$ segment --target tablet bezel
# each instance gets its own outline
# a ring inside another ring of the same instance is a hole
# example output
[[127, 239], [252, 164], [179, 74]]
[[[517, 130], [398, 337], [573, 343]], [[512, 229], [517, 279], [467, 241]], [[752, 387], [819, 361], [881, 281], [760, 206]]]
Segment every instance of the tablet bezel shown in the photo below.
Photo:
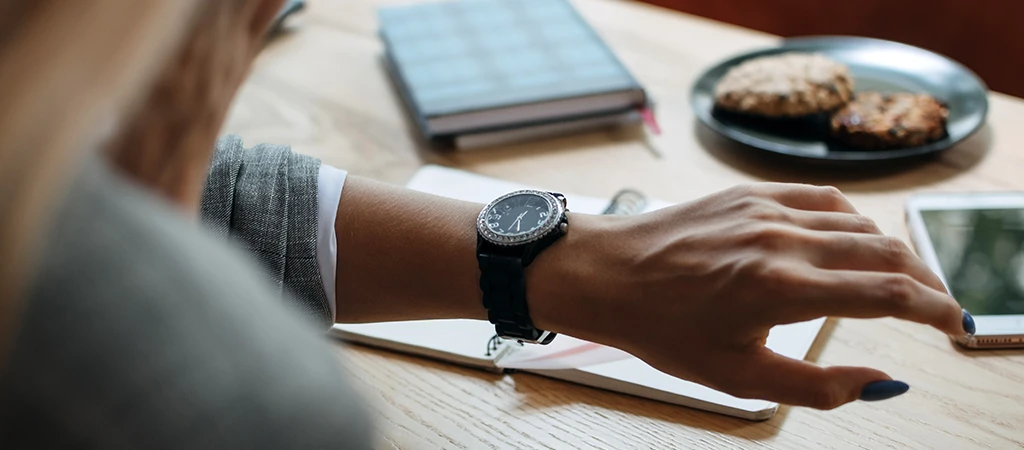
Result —
[[[924, 223], [921, 211], [950, 210], [1019, 209], [1024, 209], [1024, 192], [1004, 192], [1000, 193], [934, 193], [913, 195], [907, 202], [907, 222], [911, 237], [919, 256], [937, 275], [949, 290], [949, 285], [943, 272], [931, 240]], [[1024, 315], [973, 315], [977, 328], [976, 336], [1000, 336], [1024, 334]]]

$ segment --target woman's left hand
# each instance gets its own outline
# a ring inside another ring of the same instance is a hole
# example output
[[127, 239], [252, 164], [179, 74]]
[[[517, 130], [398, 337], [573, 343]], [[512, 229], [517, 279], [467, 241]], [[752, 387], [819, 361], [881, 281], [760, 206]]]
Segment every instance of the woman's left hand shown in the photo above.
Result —
[[634, 217], [572, 215], [570, 232], [537, 259], [528, 272], [530, 311], [537, 326], [623, 349], [665, 372], [743, 398], [756, 398], [829, 410], [855, 400], [878, 400], [905, 393], [907, 384], [892, 380], [886, 373], [867, 367], [845, 366], [822, 367], [776, 354], [765, 346], [771, 327], [823, 317], [875, 318], [889, 316], [926, 324], [956, 338], [968, 332], [970, 318], [946, 291], [940, 279], [898, 238], [884, 236], [872, 220], [860, 215], [837, 189], [793, 184], [763, 183], [732, 188], [691, 202]]

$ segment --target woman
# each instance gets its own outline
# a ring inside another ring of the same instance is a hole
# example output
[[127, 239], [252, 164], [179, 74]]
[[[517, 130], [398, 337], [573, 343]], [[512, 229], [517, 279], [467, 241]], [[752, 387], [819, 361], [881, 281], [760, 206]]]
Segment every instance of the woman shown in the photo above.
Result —
[[[6, 213], [0, 225], [0, 258], [30, 263], [0, 266], [6, 353], [0, 376], [0, 440], [26, 447], [366, 447], [367, 423], [321, 335], [325, 322], [488, 317], [481, 301], [474, 222], [482, 206], [412, 192], [344, 174], [277, 146], [244, 150], [236, 137], [215, 142], [216, 133], [281, 0], [158, 1], [148, 2], [39, 0], [3, 6], [0, 40], [0, 205]], [[901, 318], [931, 325], [950, 335], [964, 335], [971, 319], [900, 240], [885, 237], [833, 188], [765, 183], [735, 188], [686, 204], [629, 219], [570, 214], [571, 231], [544, 251], [525, 272], [529, 316], [536, 327], [623, 348], [668, 373], [734, 394], [826, 409], [859, 399], [880, 400], [906, 392], [906, 385], [868, 367], [820, 367], [777, 356], [763, 346], [770, 326], [824, 316]], [[215, 235], [231, 236], [259, 265], [247, 261]], [[198, 211], [209, 227], [195, 224]]]
[[[5, 448], [354, 448], [368, 447], [370, 426], [323, 338], [284, 306], [253, 265], [146, 192], [115, 174], [99, 152], [101, 142], [123, 142], [101, 135], [112, 127], [130, 135], [129, 118], [152, 121], [154, 137], [173, 145], [191, 142], [209, 148], [213, 138], [200, 142], [207, 129], [219, 126], [202, 103], [195, 104], [195, 127], [168, 129], [182, 123], [173, 108], [150, 116], [148, 92], [157, 97], [166, 93], [164, 79], [210, 75], [211, 81], [196, 79], [174, 92], [172, 101], [227, 102], [231, 92], [220, 95], [211, 88], [237, 86], [250, 59], [244, 41], [255, 51], [259, 36], [278, 8], [277, 2], [182, 0], [127, 2], [116, 0], [63, 1], [49, 0], [3, 4], [0, 43], [0, 94], [5, 99], [0, 124], [3, 218], [3, 298], [7, 349], [0, 374], [0, 440]], [[181, 154], [181, 163], [166, 174], [186, 173], [195, 154]], [[28, 261], [34, 273], [19, 284], [21, 261]], [[233, 55], [218, 50], [220, 39], [234, 39], [223, 46], [243, 53]], [[210, 67], [213, 54], [227, 58]], [[47, 233], [33, 232], [45, 220]]]

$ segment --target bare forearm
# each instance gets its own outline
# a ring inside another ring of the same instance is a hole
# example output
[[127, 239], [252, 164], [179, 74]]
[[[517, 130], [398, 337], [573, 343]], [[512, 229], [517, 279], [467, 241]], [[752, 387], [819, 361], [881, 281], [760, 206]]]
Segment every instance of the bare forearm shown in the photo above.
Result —
[[[337, 292], [337, 322], [357, 322], [446, 318], [464, 318], [485, 319], [487, 315], [482, 303], [476, 252], [477, 235], [475, 221], [483, 205], [453, 200], [408, 190], [351, 176], [344, 187], [336, 222], [338, 241]], [[585, 256], [592, 253], [592, 246], [601, 245], [599, 237], [607, 223], [596, 216], [571, 215], [572, 231], [547, 249], [527, 269], [527, 302], [534, 324], [543, 329], [572, 333], [581, 337], [590, 335], [576, 313], [585, 309], [578, 304], [592, 299], [587, 293], [598, 287]]]
[[338, 242], [337, 289], [337, 322], [356, 322], [437, 318], [485, 318], [485, 312], [479, 300], [474, 252], [476, 239], [474, 220], [481, 207], [475, 204], [437, 197], [355, 177], [349, 177], [342, 192], [336, 223]]

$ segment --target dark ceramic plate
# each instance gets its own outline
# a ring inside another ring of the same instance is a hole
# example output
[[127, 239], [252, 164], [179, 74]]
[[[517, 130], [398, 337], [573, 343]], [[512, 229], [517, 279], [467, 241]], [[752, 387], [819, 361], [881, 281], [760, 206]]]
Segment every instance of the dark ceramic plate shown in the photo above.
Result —
[[[889, 41], [855, 37], [808, 37], [788, 39], [779, 47], [750, 52], [730, 59], [711, 68], [698, 79], [691, 92], [691, 104], [698, 118], [707, 126], [726, 137], [758, 149], [799, 158], [824, 162], [849, 163], [892, 160], [919, 157], [940, 152], [963, 140], [979, 129], [984, 122], [988, 111], [987, 88], [977, 75], [962, 65], [944, 56], [919, 48]], [[848, 66], [854, 78], [856, 91], [907, 92], [928, 93], [948, 106], [947, 136], [943, 139], [923, 146], [871, 151], [852, 149], [828, 138], [828, 118], [822, 115], [804, 119], [761, 119], [723, 112], [714, 108], [714, 87], [729, 68], [752, 58], [795, 51], [821, 53]]]

